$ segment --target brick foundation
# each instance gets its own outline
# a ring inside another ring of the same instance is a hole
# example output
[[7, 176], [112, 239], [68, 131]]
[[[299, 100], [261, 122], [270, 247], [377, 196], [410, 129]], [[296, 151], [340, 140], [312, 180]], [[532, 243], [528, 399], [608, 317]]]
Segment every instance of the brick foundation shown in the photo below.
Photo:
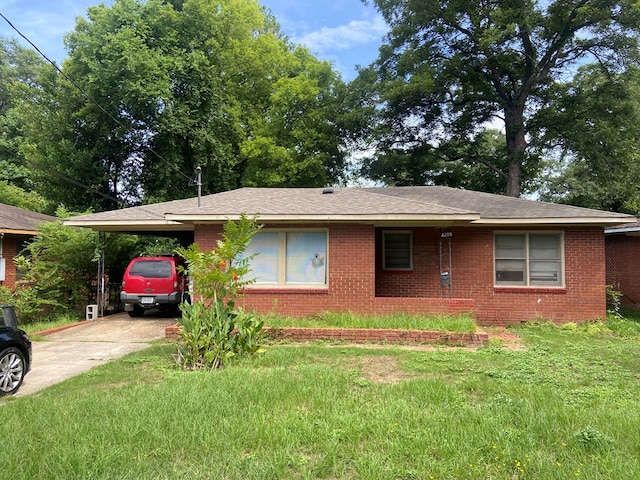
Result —
[[[487, 344], [488, 336], [485, 332], [471, 333], [464, 333], [433, 331], [390, 329], [360, 329], [336, 328], [288, 327], [276, 328], [266, 327], [262, 331], [270, 338], [280, 340], [293, 340], [302, 341], [325, 340], [344, 341], [354, 343], [424, 343], [477, 346]], [[179, 334], [179, 325], [173, 325], [165, 328], [165, 338], [170, 339], [177, 339]]]

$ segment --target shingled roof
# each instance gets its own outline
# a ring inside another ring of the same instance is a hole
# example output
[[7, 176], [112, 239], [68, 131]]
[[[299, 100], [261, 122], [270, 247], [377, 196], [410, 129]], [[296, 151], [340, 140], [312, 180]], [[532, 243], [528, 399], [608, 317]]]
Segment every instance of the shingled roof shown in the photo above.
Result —
[[65, 224], [109, 231], [193, 230], [195, 223], [225, 222], [229, 219], [237, 219], [241, 214], [256, 215], [264, 222], [304, 223], [315, 222], [350, 222], [384, 224], [443, 225], [447, 224], [537, 225], [543, 224], [566, 225], [586, 224], [606, 226], [635, 221], [633, 216], [590, 209], [522, 199], [446, 187], [425, 186], [421, 187], [360, 188], [243, 188], [201, 197], [200, 207], [196, 198], [186, 199], [81, 216], [66, 220]]
[[0, 203], [0, 233], [4, 234], [9, 233], [25, 235], [36, 235], [40, 224], [56, 220], [56, 218], [51, 216], [39, 213]]
[[625, 223], [611, 227], [605, 229], [605, 234], [612, 234], [610, 235], [618, 234], [622, 234], [630, 236], [640, 236], [640, 221], [637, 221], [629, 223]]
[[66, 220], [64, 224], [90, 227], [96, 230], [114, 231], [153, 230], [192, 230], [196, 223], [222, 222], [237, 218], [242, 214], [257, 214], [262, 222], [296, 223], [311, 222], [353, 222], [383, 225], [401, 224], [424, 225], [461, 225], [492, 224], [496, 225], [569, 224], [612, 225], [635, 221], [635, 217], [627, 215], [596, 210], [437, 186], [366, 188], [243, 188], [202, 197], [199, 206], [197, 198], [192, 198], [77, 217]]

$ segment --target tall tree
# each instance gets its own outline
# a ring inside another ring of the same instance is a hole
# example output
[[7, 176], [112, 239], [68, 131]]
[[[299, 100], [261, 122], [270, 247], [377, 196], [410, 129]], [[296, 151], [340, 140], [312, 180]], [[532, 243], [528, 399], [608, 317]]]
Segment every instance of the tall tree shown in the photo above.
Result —
[[479, 160], [505, 179], [505, 194], [518, 197], [522, 190], [523, 173], [540, 171], [539, 138], [535, 137], [539, 108], [552, 105], [556, 99], [551, 93], [554, 83], [571, 77], [580, 63], [596, 61], [609, 71], [619, 72], [628, 60], [636, 61], [638, 56], [639, 11], [635, 3], [628, 0], [563, 0], [545, 1], [519, 0], [362, 0], [376, 5], [391, 28], [386, 44], [381, 47], [378, 60], [361, 74], [367, 78], [375, 77], [374, 93], [379, 107], [378, 123], [372, 133], [379, 152], [407, 156], [413, 161], [424, 162], [427, 170], [443, 161], [457, 161], [458, 144], [471, 141], [488, 125], [502, 125], [505, 137], [506, 165], [496, 164], [486, 157]]
[[557, 88], [557, 103], [553, 109], [541, 110], [539, 120], [544, 126], [542, 133], [549, 141], [546, 173], [541, 180], [539, 190], [544, 200], [566, 203], [587, 207], [636, 214], [640, 212], [640, 154], [640, 71], [632, 68], [623, 74], [609, 74], [597, 65], [589, 65], [582, 68], [573, 80]]
[[47, 211], [47, 201], [35, 191], [36, 186], [33, 180], [31, 172], [21, 152], [24, 141], [19, 112], [21, 103], [25, 98], [30, 99], [30, 91], [39, 88], [41, 74], [46, 67], [44, 63], [36, 53], [19, 45], [15, 40], [11, 40], [0, 37], [0, 202], [36, 211]]
[[[202, 168], [202, 191], [209, 194], [248, 184], [321, 186], [341, 179], [345, 155], [338, 123], [340, 104], [337, 96], [344, 86], [329, 64], [319, 61], [302, 48], [291, 45], [279, 30], [274, 18], [262, 9], [256, 0], [115, 0], [110, 7], [103, 4], [90, 8], [87, 17], [79, 19], [73, 32], [65, 38], [69, 54], [61, 69], [76, 85], [61, 77], [50, 85], [55, 94], [41, 100], [38, 108], [48, 113], [35, 119], [33, 158], [42, 158], [70, 177], [73, 171], [98, 194], [90, 205], [63, 202], [75, 209], [90, 207], [101, 210], [115, 207], [114, 198], [127, 203], [163, 201], [195, 195], [192, 179], [197, 166]], [[63, 194], [68, 201], [83, 200], [77, 189], [69, 188]], [[271, 178], [271, 171], [286, 172]]]

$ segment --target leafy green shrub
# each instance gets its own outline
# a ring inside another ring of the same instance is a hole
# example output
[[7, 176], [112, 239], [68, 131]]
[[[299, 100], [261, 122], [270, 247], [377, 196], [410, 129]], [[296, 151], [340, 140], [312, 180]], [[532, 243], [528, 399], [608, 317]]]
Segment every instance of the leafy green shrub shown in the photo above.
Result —
[[27, 324], [35, 322], [44, 318], [52, 318], [61, 312], [66, 311], [68, 307], [53, 296], [41, 291], [36, 285], [25, 284], [16, 286], [15, 290], [11, 291], [5, 287], [1, 287], [0, 296], [0, 303], [14, 306], [14, 307], [19, 324]]
[[219, 368], [235, 356], [256, 353], [259, 349], [260, 332], [263, 324], [257, 318], [242, 311], [233, 309], [228, 303], [215, 299], [210, 305], [206, 305], [202, 299], [198, 299], [193, 304], [183, 303], [181, 307], [182, 312], [180, 337], [183, 342], [176, 356], [177, 363], [186, 369]]
[[177, 363], [184, 369], [220, 368], [234, 356], [256, 353], [259, 349], [260, 333], [263, 325], [262, 321], [235, 306], [239, 292], [253, 280], [247, 279], [250, 257], [241, 257], [251, 239], [260, 228], [253, 219], [248, 218], [243, 215], [238, 222], [227, 222], [224, 227], [222, 238], [211, 252], [202, 252], [197, 244], [176, 250], [187, 262], [189, 275], [194, 283], [194, 288], [197, 295], [193, 305], [185, 303], [181, 304], [182, 316], [179, 322], [181, 327], [179, 336], [181, 341], [176, 358]]
[[96, 287], [96, 265], [102, 250], [106, 251], [105, 257], [111, 260], [106, 269], [112, 268], [114, 275], [118, 275], [117, 262], [123, 261], [125, 267], [138, 238], [130, 235], [117, 235], [106, 237], [88, 229], [65, 226], [61, 222], [72, 215], [61, 206], [56, 212], [57, 220], [41, 224], [38, 234], [15, 259], [16, 267], [25, 274], [23, 279], [13, 292], [0, 294], [3, 302], [14, 305], [20, 322], [27, 323], [55, 318], [60, 315], [77, 315], [80, 319], [87, 304], [95, 303]]
[[608, 314], [613, 316], [617, 318], [622, 318], [621, 310], [621, 301], [622, 293], [619, 291], [614, 289], [613, 285], [606, 285], [607, 312]]
[[587, 426], [586, 428], [574, 434], [574, 438], [580, 446], [588, 450], [597, 450], [608, 449], [613, 443], [613, 439], [604, 433], [591, 426]]

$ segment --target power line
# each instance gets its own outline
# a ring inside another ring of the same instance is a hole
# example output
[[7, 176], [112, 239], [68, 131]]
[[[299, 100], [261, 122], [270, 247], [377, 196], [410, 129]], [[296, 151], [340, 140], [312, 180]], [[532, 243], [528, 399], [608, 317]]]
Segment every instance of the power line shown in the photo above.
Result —
[[[71, 78], [61, 70], [55, 62], [51, 60], [25, 35], [16, 27], [13, 24], [5, 15], [0, 12], [0, 16], [6, 21], [11, 28], [34, 48], [39, 55], [40, 55], [49, 63], [67, 80], [76, 88], [81, 92], [84, 97], [94, 104], [104, 113], [119, 126], [127, 131], [127, 127], [109, 112], [98, 102], [93, 98]], [[147, 147], [148, 150], [159, 159], [168, 165], [173, 166], [170, 162], [163, 157], [151, 147]], [[178, 170], [178, 173], [191, 182], [192, 178]]]
[[27, 159], [16, 151], [4, 145], [0, 145], [0, 148], [4, 149], [7, 152], [27, 165], [34, 166], [38, 169], [46, 173], [54, 175], [68, 182], [80, 187], [89, 192], [97, 195], [114, 202], [115, 202], [117, 206], [120, 201], [119, 199], [80, 182], [57, 170], [45, 166], [37, 162], [27, 160]]
[[127, 205], [126, 201], [100, 191], [68, 176], [54, 169], [48, 167], [37, 162], [30, 161], [16, 151], [1, 144], [0, 147], [27, 165], [34, 166], [38, 169], [46, 173], [54, 175], [68, 182], [80, 187], [89, 192], [106, 199], [115, 202], [116, 205], [122, 204], [122, 208], [135, 207], [140, 209], [154, 216], [165, 218], [164, 216], [153, 210], [148, 208], [144, 205]]

